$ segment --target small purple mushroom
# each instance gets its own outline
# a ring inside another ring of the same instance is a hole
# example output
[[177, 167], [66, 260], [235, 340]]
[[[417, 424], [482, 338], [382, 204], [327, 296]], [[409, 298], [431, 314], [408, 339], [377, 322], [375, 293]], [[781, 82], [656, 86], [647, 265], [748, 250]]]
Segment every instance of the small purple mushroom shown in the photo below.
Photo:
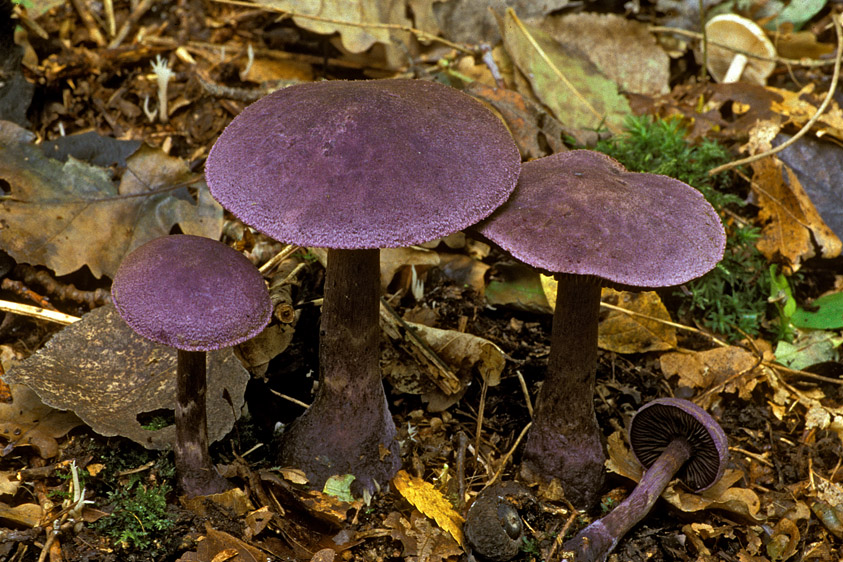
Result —
[[313, 485], [320, 486], [334, 474], [354, 474], [357, 486], [371, 491], [392, 477], [400, 465], [395, 426], [388, 409], [379, 366], [379, 248], [407, 246], [447, 235], [482, 220], [504, 202], [515, 187], [521, 158], [504, 125], [480, 103], [452, 88], [433, 82], [397, 79], [352, 82], [332, 81], [295, 85], [275, 92], [246, 108], [225, 130], [210, 151], [205, 174], [213, 197], [242, 221], [278, 241], [329, 248], [322, 312], [318, 391], [310, 408], [281, 435], [280, 462], [303, 469]]
[[175, 235], [157, 238], [139, 247], [126, 256], [116, 273], [112, 287], [112, 297], [119, 314], [136, 333], [153, 341], [177, 349], [177, 392], [175, 414], [176, 438], [174, 449], [176, 470], [182, 491], [190, 497], [221, 492], [231, 487], [217, 472], [209, 456], [206, 417], [206, 351], [232, 346], [256, 336], [269, 322], [272, 310], [268, 290], [259, 272], [242, 254], [215, 240], [190, 235]]
[[547, 375], [539, 393], [532, 426], [523, 452], [522, 475], [532, 481], [560, 480], [568, 499], [578, 507], [588, 507], [596, 502], [602, 485], [605, 454], [593, 406], [601, 287], [606, 284], [630, 288], [654, 288], [681, 284], [707, 273], [723, 256], [726, 235], [716, 212], [697, 190], [675, 179], [659, 175], [629, 172], [613, 158], [589, 150], [574, 150], [524, 163], [516, 190], [508, 202], [477, 227], [481, 234], [521, 261], [551, 273], [559, 281]]
[[590, 562], [605, 561], [622, 537], [648, 514], [655, 502], [673, 478], [677, 477], [692, 490], [700, 493], [715, 484], [723, 474], [728, 456], [728, 443], [723, 430], [714, 419], [701, 408], [689, 401], [672, 398], [656, 399], [642, 407], [633, 418], [629, 433], [630, 445], [636, 457], [647, 470], [634, 491], [610, 513], [586, 527], [562, 546], [564, 551], [573, 553], [575, 562]]

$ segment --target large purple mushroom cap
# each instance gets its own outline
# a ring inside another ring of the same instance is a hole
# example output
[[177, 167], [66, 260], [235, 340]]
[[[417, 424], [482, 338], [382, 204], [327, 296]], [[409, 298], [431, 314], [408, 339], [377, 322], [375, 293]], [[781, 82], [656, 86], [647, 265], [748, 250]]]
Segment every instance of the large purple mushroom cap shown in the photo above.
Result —
[[521, 261], [549, 272], [594, 276], [624, 286], [650, 288], [678, 285], [700, 276], [712, 269], [723, 256], [726, 241], [724, 229], [716, 212], [699, 191], [680, 181], [666, 176], [630, 172], [609, 156], [589, 150], [576, 150], [556, 154], [523, 164], [518, 186], [510, 199], [478, 228], [480, 233]]
[[728, 444], [726, 436], [719, 424], [704, 410], [695, 404], [686, 400], [671, 398], [661, 398], [646, 404], [636, 413], [631, 422], [629, 434], [631, 447], [636, 457], [645, 468], [649, 468], [659, 457], [670, 442], [676, 439], [683, 439], [690, 445], [692, 453], [689, 459], [675, 476], [681, 480], [693, 491], [701, 492], [710, 487], [720, 479], [726, 467], [728, 456]]
[[260, 333], [270, 320], [272, 309], [267, 288], [259, 272], [243, 255], [220, 242], [199, 236], [174, 235], [156, 238], [132, 251], [122, 262], [115, 276], [112, 288], [113, 301], [121, 316], [135, 332], [155, 342], [188, 351], [207, 351], [231, 346], [249, 339]]
[[206, 165], [206, 176], [212, 195], [238, 218], [274, 239], [290, 243], [340, 249], [396, 247], [420, 243], [458, 231], [486, 217], [510, 196], [520, 171], [520, 155], [504, 124], [479, 102], [456, 90], [438, 83], [404, 79], [362, 81], [332, 81], [295, 85], [272, 93], [246, 108], [225, 130], [211, 149]]

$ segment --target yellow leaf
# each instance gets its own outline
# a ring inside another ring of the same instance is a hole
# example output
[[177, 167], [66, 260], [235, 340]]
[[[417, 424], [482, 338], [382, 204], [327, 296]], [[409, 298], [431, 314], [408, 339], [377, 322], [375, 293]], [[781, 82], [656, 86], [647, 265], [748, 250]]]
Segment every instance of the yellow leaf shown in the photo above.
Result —
[[[666, 323], [671, 321], [670, 316], [657, 293], [650, 291], [638, 293], [627, 292], [604, 288], [602, 292], [602, 298], [604, 310], [609, 306], [623, 309], [627, 312], [611, 308], [606, 316], [600, 320], [598, 335], [598, 346], [603, 349], [620, 353], [638, 353], [671, 349], [677, 347], [676, 328]], [[557, 292], [557, 282], [552, 276], [540, 275], [543, 290], [551, 309], [555, 307]]]
[[450, 503], [432, 485], [401, 470], [397, 473], [392, 482], [395, 487], [403, 497], [419, 511], [436, 522], [439, 527], [449, 533], [461, 547], [464, 543], [462, 528], [465, 519], [454, 510]]

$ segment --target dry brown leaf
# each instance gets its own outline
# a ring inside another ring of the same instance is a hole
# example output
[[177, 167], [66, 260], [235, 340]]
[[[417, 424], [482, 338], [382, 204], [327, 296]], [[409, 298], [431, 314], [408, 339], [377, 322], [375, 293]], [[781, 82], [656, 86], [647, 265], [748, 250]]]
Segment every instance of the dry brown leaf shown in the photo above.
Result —
[[679, 509], [685, 512], [693, 512], [708, 509], [716, 509], [728, 511], [758, 521], [764, 521], [764, 515], [759, 513], [760, 509], [760, 500], [754, 491], [745, 488], [731, 487], [744, 477], [743, 472], [737, 470], [727, 469], [720, 481], [707, 490], [699, 494], [688, 492], [679, 484], [674, 483], [665, 490], [662, 497]]
[[0, 231], [0, 246], [19, 262], [46, 265], [58, 275], [69, 274], [87, 265], [94, 277], [113, 276], [124, 256], [133, 249], [154, 238], [168, 234], [174, 225], [179, 224], [182, 232], [218, 239], [222, 226], [222, 208], [213, 199], [204, 185], [198, 184], [199, 201], [194, 201], [187, 188], [142, 195], [156, 189], [172, 187], [193, 177], [184, 161], [167, 155], [159, 149], [142, 147], [127, 160], [127, 167], [118, 189], [113, 185], [107, 170], [72, 159], [65, 163], [45, 157], [36, 146], [19, 144], [0, 147], [0, 178], [10, 186], [9, 194], [0, 201], [3, 222]]
[[206, 536], [199, 543], [196, 552], [187, 552], [179, 558], [178, 562], [264, 562], [268, 556], [260, 550], [227, 533], [213, 529], [210, 524], [206, 522], [205, 527]]
[[[337, 1], [311, 0], [253, 0], [256, 4], [269, 6], [276, 9], [298, 14], [292, 18], [298, 27], [323, 35], [339, 34], [341, 38], [341, 47], [352, 53], [362, 53], [376, 44], [380, 44], [386, 49], [388, 63], [394, 66], [402, 64], [406, 59], [405, 51], [396, 46], [395, 43], [410, 44], [408, 33], [400, 30], [360, 25], [349, 25], [340, 22], [355, 24], [396, 24], [410, 27], [412, 23], [406, 16], [406, 0], [349, 0]], [[317, 16], [320, 20], [308, 18], [304, 16]]]
[[648, 25], [616, 14], [575, 13], [562, 16], [550, 16], [538, 23], [539, 27], [563, 44], [575, 47], [584, 54], [609, 78], [613, 80], [625, 91], [648, 95], [666, 94], [669, 90], [669, 57], [649, 31]]
[[4, 471], [0, 473], [0, 495], [15, 495], [20, 486], [21, 482], [17, 477], [17, 473], [14, 471]]
[[[781, 101], [773, 99], [770, 107], [772, 111], [788, 118], [789, 122], [799, 129], [810, 120], [815, 114], [822, 101], [823, 95], [814, 94], [815, 85], [812, 81], [798, 92], [771, 87], [767, 88], [770, 92], [781, 96]], [[830, 135], [839, 140], [843, 140], [843, 112], [836, 101], [832, 100], [828, 107], [819, 118], [817, 122], [812, 129], [818, 137]]]
[[463, 518], [433, 485], [411, 475], [404, 470], [400, 470], [392, 480], [393, 485], [404, 498], [424, 515], [435, 520], [439, 527], [449, 533], [461, 547], [464, 542], [462, 527], [464, 523]]
[[[636, 293], [619, 291], [609, 288], [603, 288], [600, 299], [607, 303], [638, 314], [630, 314], [605, 308], [601, 309], [601, 318], [598, 330], [598, 347], [619, 353], [639, 353], [672, 349], [677, 346], [676, 329], [665, 323], [672, 321], [669, 314], [657, 293], [651, 291]], [[543, 291], [551, 308], [555, 308], [558, 284], [553, 277], [541, 274], [540, 278]]]
[[455, 543], [454, 539], [442, 530], [431, 525], [429, 521], [425, 516], [414, 510], [409, 521], [397, 512], [390, 513], [384, 521], [384, 525], [391, 530], [390, 534], [392, 538], [401, 542], [404, 548], [403, 559], [408, 562], [437, 562], [463, 554], [462, 549]]
[[[760, 223], [764, 224], [761, 238], [757, 244], [758, 249], [771, 261], [786, 260], [794, 272], [798, 270], [804, 260], [814, 256], [818, 249], [823, 258], [833, 258], [840, 254], [843, 244], [822, 219], [793, 171], [776, 157], [772, 156], [752, 163], [753, 175], [752, 188], [758, 199]], [[769, 150], [779, 125], [768, 122], [760, 122], [750, 131], [749, 152], [756, 153]]]
[[656, 292], [652, 291], [634, 293], [605, 288], [602, 291], [602, 301], [639, 314], [635, 315], [613, 310], [601, 309], [601, 317], [598, 333], [598, 346], [603, 349], [620, 353], [641, 353], [651, 351], [660, 351], [677, 348], [676, 328], [666, 323], [671, 321], [670, 315]]
[[397, 248], [385, 248], [380, 250], [380, 263], [381, 289], [386, 290], [399, 270], [415, 267], [419, 270], [439, 265], [440, 261], [439, 255], [433, 251], [412, 247], [401, 247]]
[[[660, 358], [660, 366], [666, 377], [679, 376], [679, 384], [698, 389], [706, 390], [720, 384], [741, 373], [747, 374], [759, 363], [753, 353], [741, 347], [731, 346], [702, 351], [685, 351], [665, 353]], [[757, 382], [757, 377], [740, 376], [723, 386], [723, 392], [738, 392], [741, 399], [748, 399]]]
[[[9, 440], [3, 451], [4, 455], [17, 446], [32, 446], [42, 458], [52, 458], [58, 454], [58, 445], [56, 439], [65, 435], [69, 430], [82, 424], [81, 420], [72, 413], [58, 411], [43, 403], [34, 391], [22, 384], [11, 384], [12, 399], [11, 403], [0, 403], [0, 435]], [[5, 378], [11, 382], [10, 374], [6, 373]]]
[[609, 470], [636, 482], [640, 481], [643, 474], [643, 468], [627, 445], [623, 431], [615, 431], [608, 437], [607, 444], [608, 459], [606, 462], [606, 466]]
[[[174, 349], [154, 343], [138, 335], [127, 326], [111, 304], [87, 313], [82, 319], [59, 332], [38, 352], [14, 367], [6, 376], [8, 380], [26, 384], [34, 389], [45, 403], [60, 409], [73, 411], [97, 433], [108, 436], [117, 435], [127, 437], [148, 448], [159, 449], [170, 447], [175, 437], [175, 428], [173, 424], [156, 431], [145, 430], [138, 418], [140, 414], [175, 409], [175, 385], [176, 353]], [[243, 406], [245, 387], [250, 377], [230, 348], [209, 353], [207, 390], [208, 434], [210, 442], [218, 440], [230, 431]]]
[[515, 141], [524, 160], [539, 158], [557, 152], [566, 150], [563, 139], [567, 132], [562, 123], [546, 111], [541, 105], [513, 90], [493, 87], [476, 81], [466, 85], [465, 91], [493, 107], [507, 126]]
[[0, 502], [0, 520], [29, 528], [39, 525], [43, 514], [42, 508], [36, 504], [23, 504], [13, 507]]

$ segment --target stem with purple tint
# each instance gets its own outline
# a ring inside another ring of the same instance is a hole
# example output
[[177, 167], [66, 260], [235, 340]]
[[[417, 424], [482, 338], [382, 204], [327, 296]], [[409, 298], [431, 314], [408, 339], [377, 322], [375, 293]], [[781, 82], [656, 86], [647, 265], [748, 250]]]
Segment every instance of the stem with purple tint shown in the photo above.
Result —
[[189, 497], [201, 496], [220, 493], [232, 487], [217, 471], [210, 458], [207, 428], [206, 399], [206, 351], [189, 351], [178, 349], [177, 354], [177, 392], [175, 410], [175, 421], [176, 437], [174, 445], [174, 457], [180, 488]]
[[378, 249], [352, 250], [330, 249], [328, 255], [321, 322], [319, 354], [319, 387], [312, 405], [282, 436], [281, 463], [304, 470], [312, 484], [321, 488], [327, 479], [334, 475], [353, 474], [357, 479], [355, 489], [360, 492], [360, 486], [374, 492], [376, 482], [386, 484], [401, 466], [395, 426], [391, 416], [382, 384], [379, 362], [379, 341], [380, 253]]
[[592, 562], [605, 561], [620, 539], [633, 527], [645, 517], [673, 477], [691, 457], [692, 449], [685, 439], [679, 438], [672, 441], [646, 472], [637, 486], [630, 495], [610, 513], [581, 530], [575, 537], [564, 543], [563, 550], [574, 552], [574, 562]]
[[549, 481], [555, 478], [562, 484], [566, 496], [577, 508], [587, 508], [597, 502], [603, 482], [605, 454], [593, 404], [594, 396], [601, 283], [595, 278], [577, 275], [557, 274], [558, 285], [547, 373], [537, 399], [533, 423], [524, 449], [522, 471], [528, 480]]

